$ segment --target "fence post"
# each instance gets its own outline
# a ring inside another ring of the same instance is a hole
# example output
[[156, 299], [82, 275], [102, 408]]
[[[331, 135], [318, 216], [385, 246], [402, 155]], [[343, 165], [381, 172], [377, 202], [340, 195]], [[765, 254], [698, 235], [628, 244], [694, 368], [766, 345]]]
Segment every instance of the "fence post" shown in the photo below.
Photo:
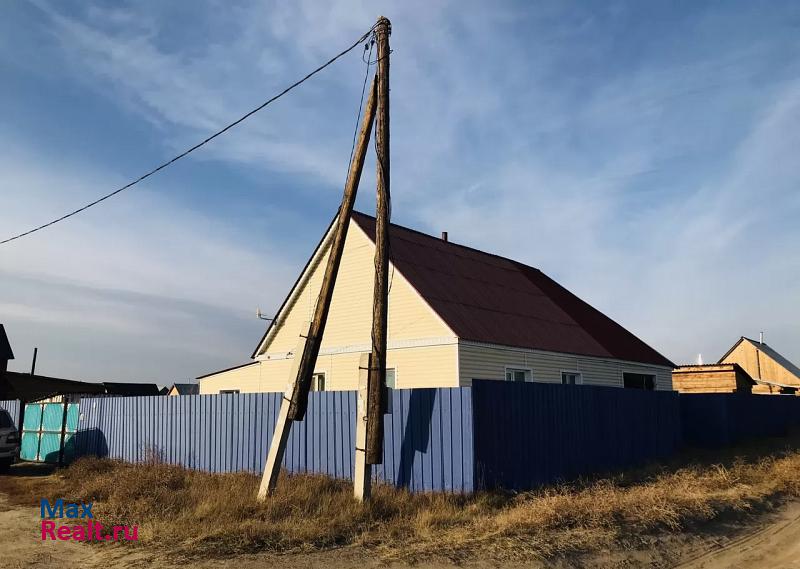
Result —
[[62, 422], [60, 436], [59, 454], [58, 461], [58, 466], [63, 466], [64, 462], [64, 449], [66, 428], [67, 424], [68, 404], [68, 396], [64, 395], [62, 397]]

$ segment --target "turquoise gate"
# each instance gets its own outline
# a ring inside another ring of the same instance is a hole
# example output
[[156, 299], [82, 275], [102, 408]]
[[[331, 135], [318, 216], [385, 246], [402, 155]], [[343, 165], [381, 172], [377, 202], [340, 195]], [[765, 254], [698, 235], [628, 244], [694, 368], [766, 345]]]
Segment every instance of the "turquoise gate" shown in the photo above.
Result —
[[78, 403], [39, 403], [27, 404], [24, 410], [23, 429], [20, 450], [20, 460], [52, 463], [67, 462], [74, 456], [74, 443], [73, 438], [78, 426], [79, 412]]

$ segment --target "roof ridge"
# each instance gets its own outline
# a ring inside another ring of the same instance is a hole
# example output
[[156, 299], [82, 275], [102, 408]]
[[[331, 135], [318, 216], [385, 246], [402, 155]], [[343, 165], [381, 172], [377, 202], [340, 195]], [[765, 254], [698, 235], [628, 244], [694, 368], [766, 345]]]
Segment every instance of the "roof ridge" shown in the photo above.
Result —
[[[530, 266], [510, 258], [494, 253], [487, 252], [480, 249], [459, 243], [450, 241], [445, 241], [440, 238], [422, 231], [401, 225], [390, 221], [390, 226], [399, 229], [407, 231], [446, 245], [464, 249], [515, 264], [524, 266], [534, 270], [539, 270], [538, 268]], [[352, 214], [364, 217], [374, 222], [377, 219], [373, 216], [357, 210], [353, 210]]]
[[[392, 262], [460, 338], [485, 342], [490, 335], [499, 343], [526, 345], [546, 350], [577, 353], [580, 348], [588, 355], [635, 361], [673, 368], [673, 363], [624, 327], [549, 277], [539, 269], [513, 259], [441, 239], [423, 232], [390, 222], [397, 249], [404, 248], [406, 254], [392, 258]], [[504, 315], [521, 314], [507, 307], [522, 300], [520, 296], [546, 299], [544, 304], [527, 306], [531, 310], [542, 311], [542, 315], [526, 317], [544, 324], [570, 324], [570, 328], [581, 331], [579, 335], [566, 338], [555, 336], [542, 329], [535, 330], [507, 329], [498, 321], [471, 322], [467, 312], [471, 309], [487, 314]], [[463, 288], [479, 286], [484, 284], [495, 285], [517, 296], [514, 301], [508, 300], [503, 308], [491, 307]], [[352, 218], [374, 243], [376, 217], [355, 210]], [[538, 294], [533, 295], [516, 285], [516, 278], [524, 279]], [[504, 273], [510, 276], [499, 281], [492, 279], [492, 274]], [[466, 272], [477, 270], [480, 274], [476, 278]], [[544, 316], [549, 311], [560, 316], [555, 318]], [[441, 256], [449, 257], [452, 261], [444, 264]], [[422, 251], [428, 251], [427, 261]], [[451, 269], [451, 263], [461, 268]], [[460, 308], [451, 310], [447, 306]]]

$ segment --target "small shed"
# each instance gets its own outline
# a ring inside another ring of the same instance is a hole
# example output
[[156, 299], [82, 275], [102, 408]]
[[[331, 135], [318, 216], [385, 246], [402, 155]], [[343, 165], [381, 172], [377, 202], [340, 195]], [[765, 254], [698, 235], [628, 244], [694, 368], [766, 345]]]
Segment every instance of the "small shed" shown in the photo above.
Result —
[[673, 385], [676, 390], [682, 393], [752, 393], [755, 382], [751, 376], [739, 365], [735, 363], [722, 363], [718, 364], [692, 365], [681, 366], [673, 370]]

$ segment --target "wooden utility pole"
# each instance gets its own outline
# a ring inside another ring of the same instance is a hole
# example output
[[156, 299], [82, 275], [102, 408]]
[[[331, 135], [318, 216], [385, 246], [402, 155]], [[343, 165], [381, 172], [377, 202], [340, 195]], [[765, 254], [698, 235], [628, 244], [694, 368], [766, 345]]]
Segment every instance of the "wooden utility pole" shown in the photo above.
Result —
[[342, 256], [346, 235], [355, 201], [369, 141], [376, 108], [376, 83], [375, 78], [372, 83], [358, 141], [357, 148], [352, 161], [341, 205], [320, 292], [316, 305], [308, 337], [297, 374], [288, 415], [291, 420], [303, 420], [307, 408], [308, 394], [326, 323], [335, 284]]
[[294, 354], [294, 360], [289, 384], [283, 398], [258, 496], [262, 500], [274, 490], [284, 453], [291, 422], [303, 420], [306, 412], [311, 381], [327, 319], [335, 283], [341, 261], [346, 235], [355, 201], [376, 113], [377, 85], [373, 80], [341, 203], [333, 233], [326, 269], [310, 327], [303, 330]]
[[389, 36], [391, 32], [391, 23], [386, 17], [380, 17], [375, 30], [377, 48], [377, 106], [376, 119], [377, 197], [375, 243], [375, 274], [373, 296], [372, 350], [369, 371], [366, 431], [366, 463], [371, 464], [381, 464], [383, 452], [383, 414], [384, 410], [387, 340], [388, 281], [389, 265], [388, 255], [389, 245], [390, 195], [389, 126]]

